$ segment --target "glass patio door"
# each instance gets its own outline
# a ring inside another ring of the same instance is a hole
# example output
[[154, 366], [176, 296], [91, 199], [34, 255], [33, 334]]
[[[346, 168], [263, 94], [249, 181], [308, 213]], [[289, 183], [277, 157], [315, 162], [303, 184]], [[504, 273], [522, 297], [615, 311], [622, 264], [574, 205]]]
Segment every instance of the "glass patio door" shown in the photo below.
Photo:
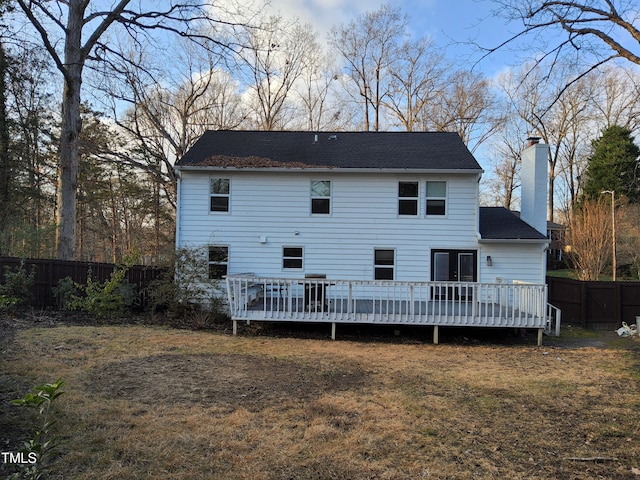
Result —
[[[432, 281], [473, 282], [477, 281], [477, 251], [447, 250], [432, 250]], [[466, 299], [471, 299], [473, 290], [472, 287], [462, 286], [450, 287], [434, 287], [434, 298], [444, 298], [453, 300]]]

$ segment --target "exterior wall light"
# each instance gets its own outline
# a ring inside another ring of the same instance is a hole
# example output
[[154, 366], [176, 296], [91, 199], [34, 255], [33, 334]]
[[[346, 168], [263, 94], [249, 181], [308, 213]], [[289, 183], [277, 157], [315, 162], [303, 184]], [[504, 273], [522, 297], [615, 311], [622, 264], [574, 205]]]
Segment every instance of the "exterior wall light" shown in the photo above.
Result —
[[486, 262], [487, 266], [492, 266], [493, 264], [492, 258], [491, 256], [487, 256], [486, 258]]

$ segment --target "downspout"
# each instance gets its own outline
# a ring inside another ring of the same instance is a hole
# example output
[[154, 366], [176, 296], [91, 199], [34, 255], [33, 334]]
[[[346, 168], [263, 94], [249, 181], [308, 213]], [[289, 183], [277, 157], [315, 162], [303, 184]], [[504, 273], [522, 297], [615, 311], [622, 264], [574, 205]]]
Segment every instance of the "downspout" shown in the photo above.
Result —
[[176, 215], [175, 220], [176, 224], [175, 239], [175, 245], [176, 249], [179, 249], [181, 244], [180, 234], [181, 230], [180, 210], [181, 200], [181, 172], [179, 168], [175, 167], [174, 169], [176, 177]]
[[482, 173], [477, 173], [476, 176], [477, 176], [476, 189], [476, 194], [475, 198], [476, 198], [478, 202], [476, 210], [476, 230], [478, 240], [481, 240], [482, 238], [479, 227], [480, 215], [479, 211], [480, 205], [480, 189], [479, 185], [482, 177]]

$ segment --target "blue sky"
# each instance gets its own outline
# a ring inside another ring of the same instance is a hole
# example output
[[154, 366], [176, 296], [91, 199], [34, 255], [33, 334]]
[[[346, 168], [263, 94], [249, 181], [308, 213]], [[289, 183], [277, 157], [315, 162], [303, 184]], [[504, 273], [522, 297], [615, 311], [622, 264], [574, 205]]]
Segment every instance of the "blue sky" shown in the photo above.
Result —
[[[492, 11], [496, 8], [496, 4], [490, 0], [406, 0], [399, 2], [392, 2], [392, 6], [398, 6], [409, 18], [410, 23], [409, 27], [416, 37], [427, 35], [431, 37], [439, 47], [446, 48], [447, 59], [456, 59], [468, 65], [475, 64], [482, 57], [478, 50], [467, 43], [472, 40], [486, 47], [494, 47], [509, 37], [516, 29], [518, 25], [508, 26], [504, 19], [493, 16]], [[301, 21], [311, 23], [323, 39], [331, 26], [340, 23], [347, 23], [362, 12], [376, 10], [385, 2], [368, 0], [270, 0], [270, 11], [299, 17]], [[475, 65], [489, 76], [493, 76], [508, 66], [514, 56], [505, 51], [495, 54]]]

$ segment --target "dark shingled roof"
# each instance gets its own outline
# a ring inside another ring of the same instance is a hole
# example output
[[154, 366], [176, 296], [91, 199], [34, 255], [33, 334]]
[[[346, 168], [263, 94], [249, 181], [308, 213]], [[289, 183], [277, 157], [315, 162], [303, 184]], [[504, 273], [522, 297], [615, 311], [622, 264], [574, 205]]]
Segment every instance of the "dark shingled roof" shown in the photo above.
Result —
[[508, 209], [501, 207], [480, 207], [480, 234], [483, 240], [513, 240], [517, 239], [536, 240], [543, 240], [547, 237], [542, 234], [521, 219]]
[[457, 133], [443, 132], [298, 132], [276, 131], [207, 131], [177, 163], [177, 167], [276, 168], [406, 169], [481, 171], [482, 169]]

